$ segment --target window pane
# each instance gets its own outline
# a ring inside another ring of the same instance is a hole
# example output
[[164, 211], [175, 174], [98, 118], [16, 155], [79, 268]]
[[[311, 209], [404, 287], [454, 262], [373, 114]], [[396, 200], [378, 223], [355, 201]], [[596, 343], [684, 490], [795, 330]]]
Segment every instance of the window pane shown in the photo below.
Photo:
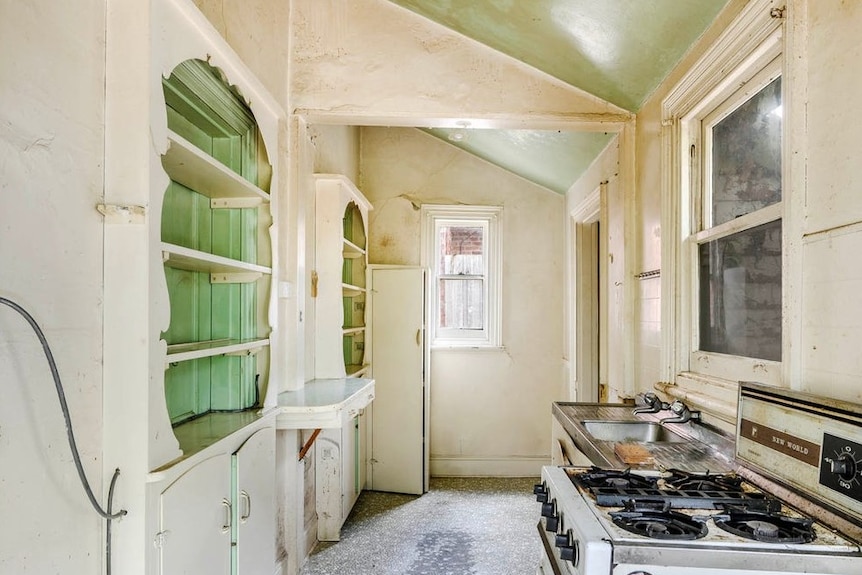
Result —
[[484, 329], [484, 281], [480, 279], [440, 279], [439, 284], [439, 327], [444, 328], [480, 330]]
[[474, 226], [439, 226], [439, 245], [440, 253], [438, 273], [442, 275], [484, 275], [484, 231], [482, 227]]
[[781, 201], [781, 141], [782, 121], [781, 78], [772, 82], [712, 128], [712, 226], [717, 225]]
[[781, 361], [781, 311], [782, 273], [781, 250], [781, 221], [778, 220], [699, 246], [700, 286], [700, 350], [777, 361]]

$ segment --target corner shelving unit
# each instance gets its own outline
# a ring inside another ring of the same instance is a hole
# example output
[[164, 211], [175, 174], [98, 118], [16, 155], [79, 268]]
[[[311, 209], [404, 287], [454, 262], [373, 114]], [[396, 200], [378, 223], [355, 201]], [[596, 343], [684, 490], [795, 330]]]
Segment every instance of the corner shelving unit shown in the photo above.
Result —
[[368, 371], [368, 366], [364, 360], [365, 322], [367, 247], [367, 214], [372, 205], [346, 176], [331, 174], [316, 174], [315, 178], [316, 188], [316, 227], [315, 232], [317, 285], [315, 365], [315, 379], [360, 377]]
[[[283, 394], [278, 401], [285, 408], [284, 425], [294, 425], [304, 417], [312, 416], [323, 431], [319, 436], [315, 456], [316, 480], [316, 505], [318, 517], [318, 539], [322, 541], [338, 541], [342, 523], [346, 519], [365, 484], [365, 409], [374, 398], [374, 380], [361, 378], [369, 369], [365, 356], [366, 313], [367, 219], [371, 204], [346, 176], [332, 174], [316, 174], [315, 179], [315, 270], [317, 279], [315, 296], [315, 347], [314, 380], [308, 382], [302, 393]], [[325, 406], [315, 405], [322, 396]]]

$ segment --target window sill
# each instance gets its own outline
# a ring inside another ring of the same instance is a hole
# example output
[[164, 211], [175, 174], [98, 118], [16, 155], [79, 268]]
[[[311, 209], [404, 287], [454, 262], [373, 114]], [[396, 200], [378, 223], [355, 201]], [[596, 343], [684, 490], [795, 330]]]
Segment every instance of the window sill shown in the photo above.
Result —
[[457, 352], [461, 351], [468, 352], [506, 352], [506, 346], [483, 345], [481, 346], [477, 345], [475, 346], [465, 345], [455, 345], [439, 344], [430, 346], [431, 351], [452, 351]]

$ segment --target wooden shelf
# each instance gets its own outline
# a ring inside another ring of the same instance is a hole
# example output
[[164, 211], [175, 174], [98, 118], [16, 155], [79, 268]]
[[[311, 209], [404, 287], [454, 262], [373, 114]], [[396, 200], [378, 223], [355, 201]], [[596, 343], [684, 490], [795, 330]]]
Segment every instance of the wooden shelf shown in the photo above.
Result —
[[363, 257], [365, 255], [366, 251], [346, 238], [342, 240], [344, 245], [342, 254], [344, 258], [349, 259], [355, 259]]
[[365, 326], [358, 326], [354, 327], [343, 327], [343, 335], [346, 335], [362, 333], [366, 330]]
[[162, 164], [171, 179], [211, 199], [240, 198], [252, 199], [261, 202], [269, 202], [270, 195], [219, 162], [174, 132], [168, 131], [169, 148], [162, 158]]
[[224, 339], [180, 344], [168, 345], [166, 360], [168, 364], [221, 355], [241, 355], [253, 353], [269, 345], [271, 341], [267, 338], [260, 339], [238, 340]]
[[223, 257], [176, 245], [162, 242], [163, 261], [166, 266], [183, 270], [210, 273], [212, 283], [248, 283], [257, 279], [262, 275], [271, 275], [271, 268]]
[[354, 297], [364, 293], [366, 293], [366, 288], [361, 287], [345, 283], [342, 284], [343, 297]]

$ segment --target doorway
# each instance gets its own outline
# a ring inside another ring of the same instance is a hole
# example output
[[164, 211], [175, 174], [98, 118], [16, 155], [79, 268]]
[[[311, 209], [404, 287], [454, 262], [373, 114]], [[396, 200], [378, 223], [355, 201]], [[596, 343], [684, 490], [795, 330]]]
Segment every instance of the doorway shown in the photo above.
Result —
[[602, 310], [605, 305], [600, 294], [605, 293], [602, 283], [606, 275], [602, 268], [601, 214], [602, 200], [606, 183], [602, 183], [571, 213], [571, 225], [573, 242], [572, 251], [572, 345], [571, 354], [574, 364], [571, 373], [571, 390], [572, 400], [582, 402], [600, 402], [603, 395], [601, 388], [602, 350], [606, 343], [602, 328]]

